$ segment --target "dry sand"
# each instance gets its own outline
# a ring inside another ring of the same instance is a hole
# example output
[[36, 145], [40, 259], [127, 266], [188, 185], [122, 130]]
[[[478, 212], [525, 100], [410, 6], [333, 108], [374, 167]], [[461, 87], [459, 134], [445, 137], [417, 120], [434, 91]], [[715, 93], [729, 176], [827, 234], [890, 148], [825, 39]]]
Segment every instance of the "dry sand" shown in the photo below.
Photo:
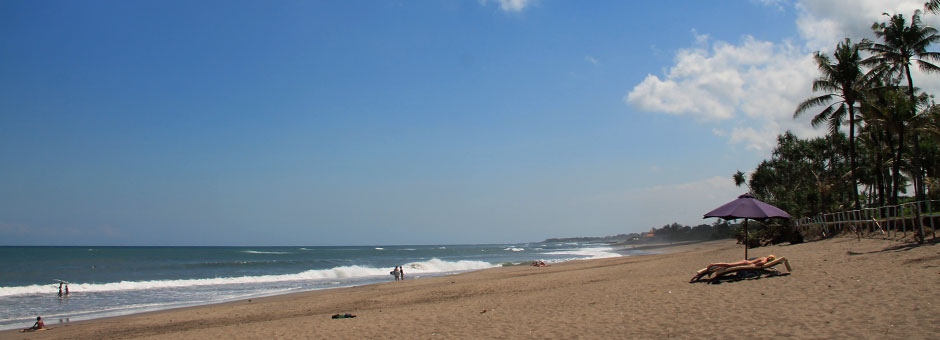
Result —
[[[710, 262], [735, 261], [743, 258], [743, 247], [729, 240], [679, 246], [667, 254], [569, 262], [541, 268], [523, 266], [492, 269], [457, 275], [296, 294], [73, 323], [39, 333], [0, 332], [0, 338], [62, 339], [510, 339], [938, 339], [940, 331], [940, 247], [935, 243], [920, 246], [885, 240], [839, 238], [818, 242], [751, 249], [750, 256], [778, 255], [788, 257], [794, 269], [793, 274], [713, 284], [687, 282], [694, 272]], [[335, 313], [355, 313], [355, 319], [330, 319]]]

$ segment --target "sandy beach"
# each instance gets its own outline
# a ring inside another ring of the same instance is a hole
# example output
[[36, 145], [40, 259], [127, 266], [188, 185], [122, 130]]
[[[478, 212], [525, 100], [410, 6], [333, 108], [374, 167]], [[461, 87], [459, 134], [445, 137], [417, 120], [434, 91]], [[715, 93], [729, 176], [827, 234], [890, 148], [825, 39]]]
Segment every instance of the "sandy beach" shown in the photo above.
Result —
[[[472, 339], [855, 339], [935, 339], [940, 333], [940, 325], [935, 319], [940, 313], [940, 247], [935, 243], [918, 246], [889, 240], [839, 238], [823, 241], [751, 249], [750, 256], [786, 256], [794, 268], [791, 274], [711, 284], [687, 282], [694, 272], [711, 262], [737, 261], [743, 258], [743, 247], [730, 240], [688, 244], [665, 249], [665, 254], [567, 262], [546, 267], [504, 267], [456, 275], [286, 295], [58, 325], [44, 332], [22, 333], [15, 330], [0, 333], [2, 339]], [[353, 319], [331, 319], [337, 313], [357, 314]]]

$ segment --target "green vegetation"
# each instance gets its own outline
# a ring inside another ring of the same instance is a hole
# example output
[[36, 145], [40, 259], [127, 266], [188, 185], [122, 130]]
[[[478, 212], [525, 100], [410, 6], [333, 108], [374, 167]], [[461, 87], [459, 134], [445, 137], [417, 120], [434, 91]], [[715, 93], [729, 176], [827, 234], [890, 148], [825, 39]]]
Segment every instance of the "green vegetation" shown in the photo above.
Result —
[[641, 243], [710, 240], [731, 238], [736, 236], [738, 225], [730, 224], [726, 221], [718, 221], [710, 225], [708, 224], [703, 224], [695, 226], [686, 226], [675, 223], [669, 224], [659, 228], [652, 228], [649, 232], [643, 233], [637, 233], [623, 234], [601, 237], [587, 237], [553, 238], [547, 239], [542, 242], [597, 242], [634, 244]]
[[[816, 96], [806, 99], [795, 108], [794, 119], [811, 112], [814, 116], [811, 121], [812, 127], [827, 126], [828, 132], [824, 138], [801, 139], [789, 132], [779, 136], [770, 159], [761, 162], [748, 178], [740, 170], [731, 176], [737, 186], [747, 185], [754, 196], [787, 211], [796, 218], [830, 212], [899, 204], [908, 186], [913, 186], [915, 199], [919, 201], [938, 197], [940, 186], [940, 106], [934, 102], [933, 96], [916, 87], [911, 76], [912, 64], [926, 73], [937, 73], [940, 69], [934, 62], [940, 61], [940, 54], [929, 49], [940, 40], [937, 30], [922, 23], [918, 10], [909, 19], [902, 14], [887, 15], [886, 21], [874, 23], [871, 28], [877, 39], [873, 41], [866, 40], [856, 43], [846, 39], [835, 47], [832, 57], [818, 52], [814, 55], [820, 75], [811, 85]], [[787, 233], [792, 229], [782, 223], [766, 225], [751, 235], [757, 238], [750, 244], [773, 243], [798, 237]], [[932, 13], [940, 13], [940, 0], [925, 2], [925, 9]]]
[[[886, 15], [886, 21], [872, 24], [875, 41], [865, 39], [856, 43], [847, 38], [835, 46], [832, 57], [817, 51], [814, 56], [820, 75], [811, 85], [814, 95], [794, 107], [794, 119], [810, 113], [812, 127], [826, 126], [828, 132], [825, 137], [802, 139], [789, 132], [779, 135], [770, 159], [762, 161], [749, 176], [739, 170], [731, 176], [737, 186], [746, 186], [756, 198], [785, 210], [795, 218], [854, 209], [896, 205], [912, 199], [902, 196], [910, 185], [914, 190], [913, 200], [940, 199], [940, 106], [934, 102], [933, 95], [916, 87], [910, 73], [913, 65], [927, 74], [940, 72], [940, 52], [931, 51], [931, 46], [940, 41], [940, 32], [922, 23], [919, 10], [908, 18], [902, 14]], [[628, 242], [701, 240], [734, 237], [745, 243], [743, 230], [737, 225], [718, 222], [712, 225], [684, 226], [675, 223], [647, 233], [619, 235], [615, 237], [555, 239], [561, 241], [624, 241]], [[748, 244], [752, 246], [802, 240], [794, 231], [790, 221], [750, 222]], [[940, 0], [930, 0], [923, 6], [928, 13], [940, 14]]]
[[[795, 108], [794, 118], [807, 113], [814, 113], [811, 123], [815, 128], [824, 125], [829, 129], [826, 138], [801, 139], [788, 132], [780, 136], [770, 159], [761, 162], [746, 181], [740, 171], [732, 176], [737, 185], [747, 184], [757, 198], [779, 207], [798, 217], [864, 207], [873, 207], [897, 204], [908, 185], [913, 184], [916, 200], [925, 200], [928, 187], [936, 189], [940, 151], [940, 107], [932, 100], [933, 96], [915, 87], [911, 74], [912, 64], [927, 73], [934, 73], [940, 70], [933, 62], [940, 61], [940, 53], [928, 49], [940, 39], [937, 30], [923, 24], [918, 10], [908, 19], [902, 14], [889, 15], [886, 21], [873, 24], [872, 29], [878, 41], [865, 40], [855, 43], [847, 39], [837, 45], [831, 58], [819, 52], [814, 55], [821, 76], [811, 85], [817, 96], [806, 99]], [[936, 10], [939, 3], [932, 1], [924, 5], [929, 10]]]

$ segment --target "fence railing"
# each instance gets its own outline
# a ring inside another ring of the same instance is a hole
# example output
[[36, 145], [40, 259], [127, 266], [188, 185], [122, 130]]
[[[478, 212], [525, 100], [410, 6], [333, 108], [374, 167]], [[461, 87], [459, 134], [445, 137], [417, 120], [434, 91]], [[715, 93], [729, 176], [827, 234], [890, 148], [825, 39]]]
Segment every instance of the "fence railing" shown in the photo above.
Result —
[[903, 238], [908, 236], [908, 232], [914, 233], [914, 236], [923, 242], [928, 231], [933, 239], [936, 239], [936, 227], [940, 225], [940, 200], [928, 200], [926, 201], [909, 202], [897, 205], [862, 209], [823, 214], [812, 217], [804, 217], [794, 221], [796, 228], [806, 237], [818, 236], [824, 238], [840, 233], [853, 232], [860, 237]]

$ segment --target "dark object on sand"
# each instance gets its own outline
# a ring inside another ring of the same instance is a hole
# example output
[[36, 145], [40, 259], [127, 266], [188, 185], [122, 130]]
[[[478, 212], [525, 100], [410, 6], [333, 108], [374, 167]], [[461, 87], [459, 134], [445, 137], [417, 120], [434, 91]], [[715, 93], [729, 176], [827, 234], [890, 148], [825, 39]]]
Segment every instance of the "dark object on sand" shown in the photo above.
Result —
[[332, 317], [332, 319], [354, 318], [356, 317], [356, 315], [348, 313], [344, 313], [346, 314], [334, 314]]
[[746, 193], [740, 196], [735, 200], [725, 204], [705, 214], [703, 218], [717, 217], [727, 220], [744, 218], [745, 240], [745, 259], [747, 259], [748, 237], [747, 223], [748, 219], [763, 220], [771, 218], [779, 218], [790, 219], [791, 217], [788, 213], [776, 207], [758, 200], [751, 195]]

